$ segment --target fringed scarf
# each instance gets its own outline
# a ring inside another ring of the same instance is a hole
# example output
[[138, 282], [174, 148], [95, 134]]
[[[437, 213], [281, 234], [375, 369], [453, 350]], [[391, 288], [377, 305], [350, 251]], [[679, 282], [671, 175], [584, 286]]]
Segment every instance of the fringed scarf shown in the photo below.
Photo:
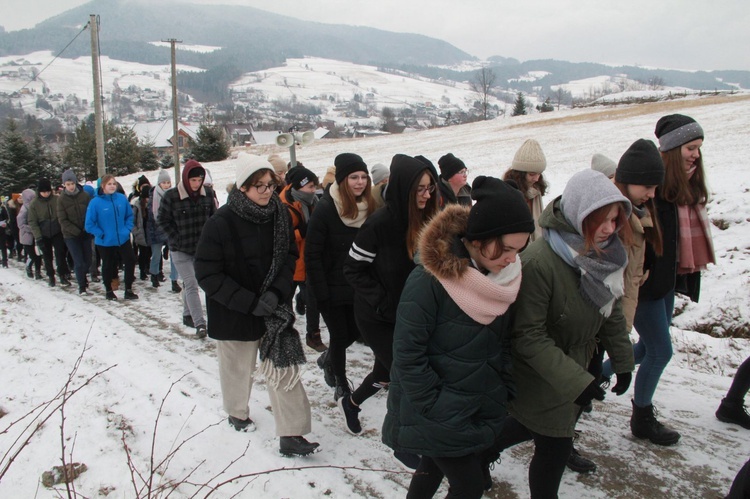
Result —
[[487, 325], [506, 312], [511, 304], [516, 300], [521, 282], [521, 268], [520, 257], [514, 262], [498, 273], [485, 275], [473, 267], [467, 267], [459, 277], [453, 278], [435, 276], [450, 296], [463, 312], [480, 324]]
[[535, 224], [535, 231], [530, 236], [529, 243], [533, 242], [533, 241], [542, 237], [542, 227], [537, 223], [544, 209], [541, 192], [535, 187], [530, 187], [527, 191], [525, 196]]
[[[298, 332], [293, 326], [295, 316], [289, 305], [282, 301], [270, 316], [264, 317], [266, 331], [260, 342], [259, 352], [261, 363], [258, 370], [275, 389], [281, 388], [287, 391], [291, 390], [301, 378], [301, 366], [305, 364], [305, 357]], [[268, 205], [261, 206], [253, 202], [238, 189], [234, 189], [228, 196], [227, 204], [231, 210], [241, 218], [255, 224], [263, 224], [273, 220], [274, 227], [273, 254], [271, 265], [259, 291], [259, 297], [267, 290], [280, 272], [287, 258], [291, 241], [289, 231], [289, 212], [284, 207], [277, 194], [272, 195]], [[282, 379], [286, 384], [280, 386]]]
[[581, 275], [579, 291], [584, 299], [596, 307], [601, 315], [609, 318], [616, 300], [624, 295], [624, 271], [628, 261], [625, 249], [616, 233], [600, 246], [602, 253], [598, 255], [593, 249], [585, 254], [581, 254], [585, 245], [583, 238], [578, 234], [550, 229], [544, 229], [543, 236], [548, 242], [553, 251], [565, 261], [570, 266], [579, 270]]
[[694, 205], [678, 205], [679, 245], [678, 274], [688, 274], [704, 270], [709, 263], [715, 263], [715, 259], [709, 221], [705, 205], [701, 204]]
[[366, 219], [368, 206], [366, 201], [361, 201], [357, 203], [358, 213], [356, 218], [352, 219], [341, 216], [343, 206], [339, 189], [339, 184], [335, 182], [330, 187], [329, 192], [333, 200], [340, 218], [345, 226], [360, 228]]

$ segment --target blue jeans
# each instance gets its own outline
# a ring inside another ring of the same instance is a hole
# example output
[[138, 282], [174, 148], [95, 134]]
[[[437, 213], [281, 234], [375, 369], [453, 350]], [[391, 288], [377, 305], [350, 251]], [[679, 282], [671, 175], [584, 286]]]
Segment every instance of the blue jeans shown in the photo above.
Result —
[[[162, 250], [164, 246], [164, 242], [160, 244], [151, 244], [151, 249], [152, 251], [151, 256], [149, 273], [155, 276], [159, 274], [160, 270], [160, 264], [162, 257]], [[172, 258], [170, 258], [170, 280], [175, 282], [179, 278], [177, 270], [175, 266]]]
[[[673, 352], [670, 331], [675, 295], [673, 290], [659, 300], [638, 301], [634, 319], [634, 326], [639, 335], [639, 340], [633, 347], [635, 364], [640, 366], [635, 378], [634, 391], [634, 403], [640, 407], [646, 407], [652, 404], [652, 399], [661, 376], [665, 368], [671, 359]], [[608, 377], [613, 374], [610, 362], [608, 359], [603, 366], [603, 375]]]
[[90, 234], [83, 232], [79, 236], [65, 239], [65, 243], [74, 262], [74, 269], [79, 289], [86, 289], [86, 275], [91, 264], [92, 254], [92, 247], [91, 242], [93, 238]]

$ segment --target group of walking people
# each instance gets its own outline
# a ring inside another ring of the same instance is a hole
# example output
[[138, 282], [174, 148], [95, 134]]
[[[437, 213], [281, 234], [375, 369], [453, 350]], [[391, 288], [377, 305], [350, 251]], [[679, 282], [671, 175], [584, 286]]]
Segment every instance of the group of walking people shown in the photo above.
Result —
[[[637, 365], [630, 423], [633, 436], [660, 445], [676, 445], [681, 434], [658, 420], [652, 403], [661, 376], [672, 355], [670, 327], [676, 293], [699, 299], [701, 271], [715, 261], [706, 208], [708, 192], [701, 150], [705, 132], [693, 118], [675, 113], [661, 118], [654, 129], [658, 143], [638, 138], [616, 162], [595, 154], [591, 166], [571, 176], [561, 195], [544, 205], [546, 159], [537, 140], [524, 141], [502, 179], [478, 175], [469, 187], [466, 163], [449, 152], [438, 160], [440, 172], [427, 157], [395, 154], [388, 168], [377, 164], [377, 185], [363, 158], [351, 152], [337, 155], [326, 186], [302, 164], [281, 172], [268, 158], [241, 153], [226, 204], [219, 209], [199, 162], [188, 161], [176, 189], [161, 183], [146, 205], [164, 236], [152, 239], [152, 251], [161, 255], [161, 244], [168, 243], [172, 262], [184, 283], [184, 322], [216, 340], [222, 401], [230, 427], [240, 432], [256, 430], [249, 403], [255, 376], [265, 376], [281, 454], [303, 456], [319, 451], [319, 444], [305, 439], [312, 429], [310, 404], [300, 377], [306, 356], [295, 323], [295, 312], [307, 315], [306, 345], [322, 353], [316, 361], [339, 409], [343, 427], [354, 436], [363, 432], [359, 416], [367, 400], [382, 389], [389, 389], [382, 438], [400, 462], [415, 470], [406, 497], [432, 497], [447, 477], [450, 497], [479, 497], [492, 486], [491, 468], [506, 448], [533, 439], [534, 451], [528, 470], [531, 498], [556, 498], [565, 467], [584, 472], [597, 469], [573, 447], [577, 421], [595, 400], [603, 400], [608, 385], [617, 396], [628, 392]], [[89, 203], [83, 229], [93, 235], [105, 261], [120, 257], [126, 268], [126, 299], [132, 287], [133, 252], [129, 240], [133, 212], [115, 196], [115, 178], [103, 177], [100, 194]], [[723, 400], [716, 417], [750, 428], [744, 405], [746, 380]], [[347, 375], [347, 349], [360, 339], [373, 353], [370, 371], [360, 381]], [[321, 315], [330, 335], [327, 349], [320, 336]], [[202, 315], [198, 286], [206, 293], [206, 319]], [[105, 285], [115, 267], [102, 265]], [[629, 339], [632, 326], [639, 337], [634, 346]]]

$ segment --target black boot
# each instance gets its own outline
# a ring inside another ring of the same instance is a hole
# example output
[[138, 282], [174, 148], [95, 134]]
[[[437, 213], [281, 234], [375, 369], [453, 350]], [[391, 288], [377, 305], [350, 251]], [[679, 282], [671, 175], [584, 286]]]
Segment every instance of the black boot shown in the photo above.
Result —
[[294, 456], [306, 456], [316, 452], [320, 443], [307, 441], [303, 436], [282, 436], [280, 439], [280, 453], [285, 456], [289, 457]]
[[124, 294], [124, 298], [127, 300], [135, 300], [139, 299], [139, 296], [133, 292], [131, 288], [126, 288], [126, 290]]
[[718, 419], [723, 422], [736, 424], [750, 430], [750, 416], [747, 412], [744, 405], [743, 400], [735, 400], [727, 398], [723, 398], [721, 403], [715, 414]]
[[27, 277], [31, 278], [32, 279], [34, 278], [34, 274], [32, 269], [30, 267], [26, 267], [26, 273]]
[[172, 280], [174, 281], [171, 281], [171, 291], [175, 293], [180, 293], [182, 290], [181, 286], [179, 284], [176, 280]]
[[584, 457], [573, 447], [569, 456], [566, 464], [569, 469], [578, 473], [590, 473], [595, 472], [597, 468], [596, 464], [592, 461]]
[[158, 278], [158, 275], [153, 275], [152, 273], [151, 277], [151, 281], [152, 287], [156, 288], [160, 286], [160, 282]]
[[61, 275], [60, 280], [61, 285], [66, 287], [71, 286], [71, 282], [70, 281], [65, 275]]
[[50, 275], [48, 279], [48, 284], [50, 287], [54, 287], [56, 284], [56, 280], [54, 275]]
[[328, 349], [322, 353], [317, 360], [317, 364], [323, 371], [324, 375], [324, 379], [326, 383], [329, 387], [335, 387], [335, 377], [332, 366], [328, 358], [329, 353]]
[[676, 444], [680, 438], [679, 433], [665, 426], [656, 419], [656, 412], [652, 404], [644, 408], [638, 407], [632, 400], [633, 410], [630, 423], [632, 433], [635, 437], [649, 440], [654, 444], [666, 446]]

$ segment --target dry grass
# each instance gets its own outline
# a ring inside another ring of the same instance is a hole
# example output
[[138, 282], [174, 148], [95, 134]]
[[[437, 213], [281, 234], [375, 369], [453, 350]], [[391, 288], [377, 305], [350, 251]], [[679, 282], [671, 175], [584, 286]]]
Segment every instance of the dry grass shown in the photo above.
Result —
[[616, 119], [655, 113], [666, 113], [672, 111], [684, 111], [689, 108], [720, 104], [733, 101], [741, 101], [750, 99], [750, 95], [735, 94], [737, 95], [713, 95], [695, 99], [677, 99], [650, 103], [627, 105], [620, 107], [608, 107], [576, 115], [559, 117], [551, 117], [547, 119], [513, 125], [509, 128], [528, 127], [553, 126], [565, 123], [578, 122], [586, 122], [609, 121]]

